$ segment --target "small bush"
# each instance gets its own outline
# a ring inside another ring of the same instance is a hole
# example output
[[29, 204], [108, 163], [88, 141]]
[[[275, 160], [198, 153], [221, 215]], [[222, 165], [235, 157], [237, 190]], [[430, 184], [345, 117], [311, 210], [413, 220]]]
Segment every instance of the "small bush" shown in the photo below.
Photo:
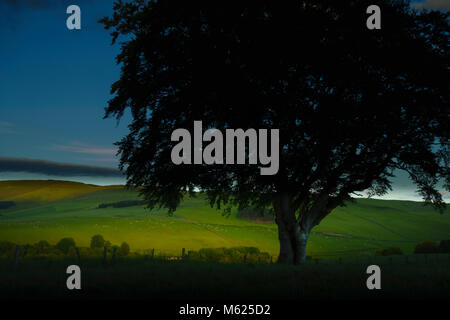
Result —
[[15, 249], [16, 245], [14, 243], [6, 241], [2, 241], [4, 242], [0, 242], [0, 256], [9, 257], [13, 257], [15, 253]]
[[99, 248], [103, 248], [105, 245], [105, 241], [102, 235], [94, 235], [91, 239], [90, 246], [92, 249]]
[[439, 248], [437, 244], [435, 242], [429, 241], [425, 241], [423, 242], [418, 244], [415, 248], [414, 253], [417, 254], [428, 254], [435, 253], [439, 252]]
[[109, 250], [112, 254], [115, 250], [120, 256], [120, 250], [121, 250], [119, 246], [115, 245], [112, 245], [110, 249]]
[[450, 240], [441, 240], [439, 246], [439, 252], [444, 253], [450, 253]]
[[252, 247], [239, 247], [225, 248], [203, 248], [198, 251], [189, 251], [189, 259], [195, 261], [213, 262], [228, 263], [266, 263], [270, 262], [270, 255], [265, 252], [260, 252], [258, 248]]
[[115, 208], [123, 208], [127, 207], [138, 206], [146, 204], [146, 201], [144, 200], [125, 200], [127, 201], [122, 201], [111, 203], [102, 203], [98, 205], [98, 209], [102, 209], [110, 207]]
[[77, 254], [75, 246], [71, 246], [73, 247], [70, 247], [68, 252], [67, 255], [67, 256], [72, 257], [77, 257]]
[[120, 247], [120, 255], [123, 256], [128, 256], [130, 252], [130, 246], [125, 242], [123, 242]]
[[47, 242], [48, 241], [42, 240], [40, 241], [34, 245], [35, 248], [38, 254], [46, 253], [51, 247], [51, 245]]
[[75, 247], [76, 246], [75, 242], [73, 238], [63, 238], [57, 243], [56, 248], [60, 251], [65, 254], [69, 254], [68, 253], [71, 247]]
[[401, 249], [397, 247], [388, 247], [390, 248], [380, 249], [376, 251], [376, 255], [383, 256], [398, 255], [402, 255], [403, 253]]
[[94, 249], [85, 247], [81, 247], [80, 249], [79, 247], [79, 251], [81, 258], [86, 258], [101, 257], [102, 253], [101, 249], [100, 248], [96, 248]]

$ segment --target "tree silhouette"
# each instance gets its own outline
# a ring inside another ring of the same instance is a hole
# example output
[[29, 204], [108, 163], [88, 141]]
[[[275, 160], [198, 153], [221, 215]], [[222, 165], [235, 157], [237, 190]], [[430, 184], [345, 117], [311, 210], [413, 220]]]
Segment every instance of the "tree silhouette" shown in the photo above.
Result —
[[[442, 210], [445, 205], [437, 188], [441, 180], [450, 189], [449, 105], [448, 88], [449, 35], [448, 13], [414, 11], [407, 1], [377, 1], [382, 11], [382, 30], [366, 29], [366, 9], [372, 1], [262, 1], [155, 1], [115, 2], [113, 16], [100, 20], [111, 33], [114, 42], [120, 37], [123, 43], [116, 62], [121, 65], [120, 79], [112, 85], [113, 96], [104, 116], [120, 119], [128, 107], [133, 118], [128, 135], [118, 142], [121, 158], [120, 168], [126, 172], [129, 185], [141, 186], [149, 207], [164, 206], [172, 213], [186, 194], [199, 190], [207, 194], [212, 206], [222, 207], [273, 206], [278, 226], [280, 245], [279, 263], [304, 263], [305, 247], [311, 230], [336, 207], [351, 199], [353, 194], [366, 190], [379, 196], [389, 191], [394, 170], [406, 170], [426, 202]], [[192, 128], [194, 120], [202, 120], [204, 128], [257, 128], [280, 128], [280, 168], [275, 176], [260, 175], [259, 165], [176, 165], [171, 162], [171, 133], [178, 128]]]

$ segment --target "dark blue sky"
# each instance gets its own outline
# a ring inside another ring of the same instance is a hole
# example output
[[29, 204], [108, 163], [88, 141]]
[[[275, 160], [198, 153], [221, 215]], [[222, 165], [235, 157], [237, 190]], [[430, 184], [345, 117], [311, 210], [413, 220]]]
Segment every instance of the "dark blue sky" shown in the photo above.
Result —
[[[37, 172], [6, 172], [1, 167], [2, 163], [11, 163], [10, 158], [24, 158], [93, 166], [116, 168], [118, 163], [115, 153], [116, 149], [113, 144], [126, 134], [129, 117], [125, 117], [117, 127], [114, 119], [103, 120], [104, 110], [110, 97], [110, 85], [119, 78], [119, 69], [114, 60], [119, 51], [118, 45], [111, 46], [111, 38], [108, 33], [97, 21], [102, 17], [111, 15], [113, 0], [1, 0], [0, 7], [0, 180], [27, 178], [61, 178], [61, 170], [59, 176]], [[68, 30], [66, 26], [66, 7], [72, 4], [80, 5], [82, 30]], [[119, 183], [124, 182], [123, 178], [113, 175], [101, 178], [89, 176], [75, 177], [67, 175], [63, 179], [102, 184]], [[395, 198], [415, 198], [412, 186], [403, 177], [396, 180]], [[430, 8], [449, 8], [450, 0], [428, 0], [423, 3]], [[31, 163], [27, 162], [21, 167], [29, 168]], [[18, 162], [17, 168], [23, 165]], [[59, 169], [67, 167], [59, 165]], [[79, 171], [85, 170], [81, 166]], [[45, 168], [49, 167], [47, 162]]]
[[[126, 120], [116, 127], [116, 120], [102, 120], [104, 109], [110, 96], [110, 86], [119, 76], [119, 68], [115, 63], [115, 57], [118, 52], [118, 46], [112, 47], [110, 36], [97, 21], [102, 17], [112, 13], [112, 1], [66, 1], [23, 0], [0, 2], [0, 37], [2, 44], [0, 48], [0, 157], [11, 157], [41, 159], [93, 165], [116, 166], [115, 149], [113, 143], [126, 133]], [[80, 5], [82, 13], [82, 29], [70, 31], [66, 27], [66, 3]]]

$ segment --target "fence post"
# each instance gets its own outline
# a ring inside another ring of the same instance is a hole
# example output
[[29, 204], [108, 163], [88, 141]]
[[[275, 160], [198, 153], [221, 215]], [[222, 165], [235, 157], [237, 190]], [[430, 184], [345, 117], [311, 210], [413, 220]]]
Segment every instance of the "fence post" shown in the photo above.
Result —
[[115, 265], [116, 259], [116, 257], [117, 247], [114, 247], [112, 257], [112, 264]]
[[15, 254], [15, 265], [17, 266], [19, 258], [19, 255], [20, 249], [18, 245], [16, 245]]
[[155, 249], [153, 247], [151, 255], [153, 261], [154, 257], [154, 253]]
[[273, 261], [273, 256], [271, 256], [270, 258], [270, 262], [272, 265]]
[[185, 254], [185, 248], [182, 248], [182, 250], [181, 257], [184, 262]]
[[106, 265], [107, 252], [107, 248], [108, 247], [104, 246], [103, 259], [103, 264]]
[[246, 263], [247, 255], [246, 253], [244, 256], [244, 263]]
[[78, 261], [78, 265], [79, 264], [81, 263], [81, 259], [79, 249], [77, 246], [76, 248], [75, 248]]

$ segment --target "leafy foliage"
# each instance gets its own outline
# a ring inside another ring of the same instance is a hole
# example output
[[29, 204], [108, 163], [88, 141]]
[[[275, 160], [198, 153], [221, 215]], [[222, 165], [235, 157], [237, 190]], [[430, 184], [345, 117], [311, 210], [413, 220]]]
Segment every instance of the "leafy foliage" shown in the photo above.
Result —
[[14, 243], [7, 241], [4, 241], [0, 242], [0, 255], [1, 255], [9, 257], [13, 257], [15, 248], [16, 247]]
[[66, 254], [68, 253], [70, 248], [76, 246], [75, 242], [73, 238], [63, 238], [56, 244], [56, 248], [62, 252], [62, 253]]
[[196, 261], [210, 262], [229, 263], [268, 263], [272, 261], [269, 254], [265, 252], [260, 252], [259, 248], [249, 247], [232, 247], [230, 248], [203, 248], [198, 251], [189, 251], [189, 260]]
[[97, 248], [103, 248], [105, 245], [105, 240], [102, 235], [94, 235], [91, 239], [90, 246], [92, 249]]
[[[378, 4], [383, 10], [383, 28], [375, 31], [364, 28], [363, 14], [372, 2], [367, 0], [347, 1], [318, 0], [298, 1], [139, 1], [130, 2], [116, 1], [114, 16], [102, 20], [114, 40], [124, 37], [117, 60], [121, 67], [121, 76], [112, 86], [113, 96], [104, 116], [121, 118], [127, 108], [133, 116], [129, 134], [118, 143], [121, 159], [120, 168], [126, 172], [129, 186], [141, 186], [150, 208], [164, 206], [172, 213], [185, 195], [199, 189], [206, 192], [212, 205], [230, 210], [232, 205], [261, 207], [274, 205], [283, 253], [279, 258], [303, 262], [305, 243], [311, 229], [334, 209], [355, 194], [368, 189], [370, 195], [380, 195], [389, 191], [395, 170], [406, 170], [425, 200], [442, 210], [445, 206], [438, 188], [440, 180], [450, 190], [450, 147], [448, 82], [441, 80], [449, 78], [449, 13], [412, 10], [408, 1], [381, 0]], [[259, 165], [176, 165], [171, 162], [171, 133], [178, 128], [191, 128], [194, 120], [202, 120], [205, 128], [280, 128], [280, 170], [275, 176], [260, 176]], [[299, 228], [303, 238], [297, 237]]]
[[128, 256], [130, 252], [130, 247], [128, 243], [124, 242], [123, 242], [120, 247], [120, 255], [124, 256]]
[[439, 248], [437, 244], [435, 242], [431, 241], [425, 241], [423, 242], [418, 244], [415, 248], [414, 253], [417, 254], [426, 254], [437, 253], [439, 252]]
[[[112, 254], [115, 250], [118, 255], [124, 257], [130, 255], [130, 246], [124, 241], [121, 246], [113, 245], [108, 241], [103, 240], [104, 246], [98, 247], [96, 246], [87, 248], [85, 247], [78, 247], [78, 253], [75, 242], [72, 238], [63, 238], [56, 245], [52, 245], [47, 242], [48, 241], [42, 240], [33, 245], [28, 244], [20, 245], [10, 242], [4, 241], [0, 242], [0, 257], [14, 258], [17, 245], [19, 248], [19, 257], [36, 258], [52, 258], [67, 257], [78, 258], [78, 254], [79, 254], [81, 258], [98, 257], [103, 257], [103, 249], [106, 245], [108, 255]], [[97, 246], [103, 238], [100, 234], [92, 237], [92, 238]]]
[[102, 203], [98, 205], [98, 208], [101, 209], [110, 207], [117, 208], [122, 208], [126, 207], [137, 206], [142, 205], [146, 203], [144, 200], [124, 200], [126, 201], [122, 201], [111, 203]]
[[51, 246], [47, 241], [43, 240], [42, 240], [35, 244], [35, 247], [37, 251], [37, 253], [43, 253], [47, 251]]
[[439, 252], [444, 253], [450, 253], [450, 240], [441, 240], [439, 246]]
[[383, 256], [398, 255], [402, 255], [403, 253], [403, 252], [400, 248], [396, 247], [389, 247], [391, 248], [381, 249], [376, 252], [376, 255]]

